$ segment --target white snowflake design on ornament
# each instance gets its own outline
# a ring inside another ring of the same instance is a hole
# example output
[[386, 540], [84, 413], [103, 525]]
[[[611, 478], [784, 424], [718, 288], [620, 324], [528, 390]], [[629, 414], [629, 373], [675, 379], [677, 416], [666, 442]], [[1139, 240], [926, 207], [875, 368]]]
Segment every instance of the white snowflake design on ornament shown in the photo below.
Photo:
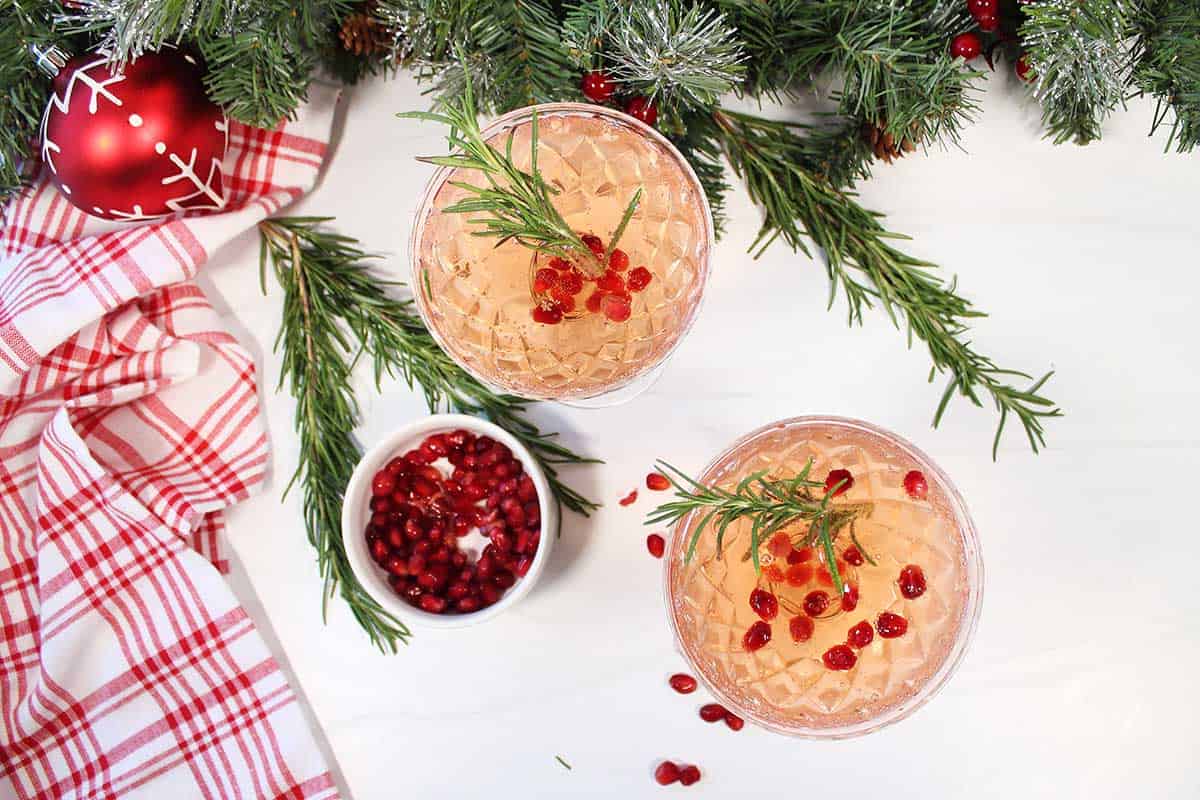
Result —
[[[224, 209], [227, 199], [223, 193], [223, 164], [220, 158], [211, 158], [205, 177], [201, 178], [197, 171], [198, 150], [193, 147], [185, 160], [180, 154], [170, 151], [166, 142], [155, 143], [154, 152], [170, 161], [177, 171], [161, 180], [162, 186], [182, 182], [194, 189], [189, 193], [166, 201], [169, 213], [146, 214], [140, 204], [134, 203], [131, 210], [108, 209], [106, 213], [121, 221], [131, 222], [153, 220], [189, 211], [219, 211]], [[125, 81], [125, 72], [118, 72], [101, 81], [87, 73], [93, 68], [108, 63], [108, 51], [99, 51], [96, 58], [85, 63], [71, 74], [62, 97], [53, 91], [41, 122], [42, 162], [57, 176], [58, 172], [53, 161], [54, 154], [61, 152], [61, 148], [48, 134], [48, 123], [53, 109], [63, 114], [68, 114], [75, 91], [89, 90], [88, 111], [92, 116], [98, 112], [100, 100], [103, 99], [120, 108], [125, 103], [108, 88]], [[221, 119], [214, 122], [214, 127], [223, 134], [227, 149], [229, 132], [227, 120]], [[140, 128], [144, 120], [138, 113], [131, 113], [127, 120], [131, 128]], [[188, 204], [200, 197], [208, 199], [208, 204]], [[69, 196], [72, 192], [68, 185], [60, 183], [61, 190]], [[105, 209], [93, 207], [92, 212], [104, 215]], [[192, 56], [184, 56], [189, 63], [196, 63]]]

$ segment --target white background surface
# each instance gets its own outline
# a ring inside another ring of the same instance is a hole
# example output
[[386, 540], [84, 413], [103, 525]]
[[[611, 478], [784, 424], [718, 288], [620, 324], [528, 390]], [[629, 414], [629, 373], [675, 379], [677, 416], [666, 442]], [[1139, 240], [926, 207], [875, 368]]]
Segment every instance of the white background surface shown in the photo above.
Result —
[[[887, 212], [892, 228], [912, 235], [911, 250], [959, 275], [961, 290], [993, 315], [976, 326], [975, 340], [1003, 366], [1059, 372], [1046, 389], [1067, 414], [1049, 424], [1049, 450], [1034, 457], [1015, 428], [994, 464], [988, 455], [995, 414], [955, 401], [940, 430], [928, 427], [941, 387], [924, 383], [928, 359], [875, 313], [862, 329], [847, 329], [842, 304], [826, 312], [827, 281], [819, 265], [778, 245], [757, 262], [744, 255], [759, 217], [740, 189], [731, 196], [732, 225], [717, 250], [704, 313], [657, 386], [632, 404], [603, 411], [539, 406], [537, 419], [607, 465], [573, 471], [569, 480], [607, 506], [590, 520], [569, 517], [544, 581], [512, 612], [476, 629], [421, 632], [399, 656], [376, 653], [338, 600], [320, 624], [320, 584], [295, 495], [279, 503], [296, 455], [290, 398], [273, 393], [279, 360], [269, 352], [279, 318], [279, 287], [263, 301], [257, 286], [255, 237], [248, 236], [216, 255], [205, 276], [232, 329], [258, 355], [275, 472], [265, 493], [231, 512], [228, 522], [238, 560], [235, 587], [294, 678], [348, 795], [355, 798], [560, 797], [656, 797], [686, 790], [689, 797], [963, 798], [980, 797], [1194, 798], [1200, 795], [1198, 669], [1200, 662], [1200, 536], [1193, 507], [1200, 464], [1198, 338], [1200, 156], [1163, 155], [1163, 139], [1145, 138], [1152, 108], [1142, 102], [1111, 122], [1100, 145], [1055, 147], [1039, 137], [1036, 109], [1023, 103], [1020, 90], [999, 74], [984, 98], [982, 119], [965, 133], [964, 149], [907, 157], [862, 187], [866, 205]], [[968, 501], [983, 540], [987, 577], [982, 625], [961, 670], [940, 695], [911, 719], [865, 738], [836, 744], [791, 740], [748, 727], [740, 733], [700, 722], [695, 709], [708, 698], [673, 694], [664, 679], [684, 666], [669, 637], [660, 588], [660, 563], [646, 555], [641, 517], [653, 503], [615, 505], [660, 456], [694, 472], [736, 436], [771, 420], [814, 411], [862, 417], [910, 438], [947, 469]], [[444, 149], [437, 127], [393, 119], [393, 112], [425, 106], [417, 87], [404, 77], [359, 88], [349, 96], [343, 137], [322, 186], [293, 213], [336, 215], [339, 228], [384, 255], [383, 269], [403, 278], [410, 221], [429, 170], [412, 159]], [[362, 384], [363, 440], [368, 442], [425, 411], [401, 384], [377, 393]], [[703, 766], [704, 780], [688, 790], [655, 786], [651, 768], [662, 757]]]

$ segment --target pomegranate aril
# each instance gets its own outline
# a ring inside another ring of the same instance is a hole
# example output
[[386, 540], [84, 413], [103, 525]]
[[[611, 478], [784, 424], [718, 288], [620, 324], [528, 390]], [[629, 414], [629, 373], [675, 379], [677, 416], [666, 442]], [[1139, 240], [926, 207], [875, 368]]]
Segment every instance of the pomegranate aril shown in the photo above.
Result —
[[551, 290], [551, 297], [556, 308], [564, 315], [574, 312], [575, 308], [575, 298], [558, 287]]
[[432, 613], [441, 613], [445, 611], [447, 604], [447, 599], [431, 594], [425, 594], [420, 598], [419, 605], [422, 610]]
[[805, 547], [793, 550], [787, 555], [787, 564], [795, 564], [807, 561], [812, 560], [814, 553], [813, 549], [809, 547]]
[[603, 255], [604, 251], [604, 246], [603, 242], [599, 237], [592, 234], [585, 234], [581, 236], [582, 242], [598, 257]]
[[599, 313], [601, 308], [601, 303], [604, 295], [602, 291], [597, 290], [588, 297], [585, 303], [585, 308], [590, 312], [595, 313]]
[[907, 631], [908, 623], [905, 618], [897, 614], [890, 612], [882, 612], [878, 617], [876, 621], [876, 629], [881, 637], [886, 638], [897, 638], [904, 635]]
[[814, 571], [812, 566], [807, 564], [795, 564], [787, 569], [785, 575], [785, 580], [790, 586], [801, 587], [809, 583], [812, 579]]
[[911, 498], [918, 499], [926, 499], [928, 492], [928, 485], [923, 473], [917, 470], [907, 472], [903, 479], [903, 485], [906, 492]]
[[389, 557], [390, 552], [387, 544], [381, 540], [376, 540], [369, 545], [369, 550], [372, 557], [377, 563], [382, 564], [386, 562]]
[[864, 620], [849, 629], [847, 636], [847, 644], [855, 648], [860, 649], [864, 648], [872, 642], [874, 637], [874, 632], [870, 624]]
[[628, 255], [623, 251], [618, 248], [614, 248], [609, 257], [608, 264], [609, 268], [618, 272], [626, 270], [629, 266], [630, 261]]
[[638, 495], [637, 490], [634, 490], [618, 501], [620, 506], [628, 506], [636, 502]]
[[481, 585], [479, 595], [484, 605], [493, 605], [498, 601], [502, 593], [500, 589], [489, 583]]
[[375, 475], [372, 481], [372, 493], [376, 496], [388, 496], [393, 492], [395, 485], [394, 477], [389, 473], [385, 471], [381, 471]]
[[626, 290], [625, 281], [623, 277], [612, 270], [607, 270], [597, 281], [597, 289], [607, 294], [615, 294], [620, 295], [624, 294]]
[[480, 601], [477, 597], [471, 596], [467, 596], [457, 601], [456, 606], [456, 610], [462, 613], [471, 613], [478, 610], [481, 606]]
[[623, 322], [628, 320], [631, 316], [631, 305], [628, 299], [612, 294], [603, 297], [600, 304], [600, 309], [607, 319], [614, 322]]
[[533, 562], [533, 557], [528, 555], [519, 557], [515, 565], [515, 572], [517, 576], [522, 577], [527, 574]]
[[653, 491], [664, 491], [669, 489], [671, 484], [667, 477], [657, 472], [652, 472], [647, 474], [645, 481], [647, 488]]
[[547, 307], [540, 305], [536, 305], [532, 310], [531, 314], [534, 321], [543, 324], [551, 325], [561, 323], [564, 312], [556, 306], [551, 306]]
[[557, 276], [556, 288], [566, 294], [571, 296], [579, 294], [583, 289], [583, 280], [581, 274], [573, 270], [568, 272], [562, 273]]
[[724, 718], [725, 723], [731, 730], [740, 731], [744, 726], [744, 719], [730, 711], [726, 711]]
[[660, 534], [651, 534], [647, 536], [646, 543], [649, 553], [656, 558], [661, 558], [665, 551], [665, 540]]
[[396, 556], [386, 559], [385, 568], [390, 574], [401, 576], [408, 574], [408, 567], [405, 559]]
[[838, 469], [830, 472], [825, 481], [825, 491], [835, 497], [843, 494], [853, 486], [854, 480], [849, 470], [843, 469]]
[[536, 271], [533, 283], [533, 291], [538, 294], [544, 294], [549, 292], [556, 284], [558, 274], [555, 270], [547, 268], [543, 268]]
[[843, 587], [843, 593], [841, 599], [841, 609], [846, 612], [853, 611], [857, 606], [859, 599], [859, 591], [857, 585], [852, 582], [846, 582]]
[[514, 573], [507, 570], [503, 570], [498, 572], [493, 576], [492, 581], [495, 586], [500, 589], [505, 590], [514, 585], [516, 580]]
[[679, 780], [680, 776], [680, 770], [678, 766], [670, 761], [662, 761], [655, 770], [654, 776], [657, 783], [664, 786], [672, 784]]
[[679, 783], [685, 786], [693, 785], [701, 779], [701, 774], [699, 768], [694, 765], [689, 765], [682, 768], [679, 773]]
[[744, 649], [749, 652], [753, 652], [759, 650], [769, 642], [771, 638], [771, 627], [766, 621], [759, 621], [751, 625], [744, 635], [742, 641]]
[[727, 712], [725, 708], [721, 705], [716, 703], [710, 703], [702, 706], [699, 710], [699, 716], [706, 722], [712, 723], [724, 719]]
[[803, 601], [803, 609], [806, 614], [811, 617], [817, 617], [824, 613], [827, 609], [829, 604], [829, 597], [826, 592], [819, 590], [814, 590], [806, 595]]
[[770, 564], [762, 568], [762, 575], [770, 582], [783, 582], [785, 579], [785, 573], [777, 564]]
[[769, 621], [775, 618], [778, 612], [778, 601], [775, 595], [762, 589], [754, 589], [749, 596], [749, 605], [762, 620]]
[[680, 673], [670, 676], [669, 681], [669, 685], [677, 692], [681, 694], [690, 694], [696, 689], [697, 683], [696, 679], [689, 675]]
[[828, 669], [838, 671], [850, 670], [855, 664], [857, 660], [857, 656], [848, 645], [842, 644], [831, 647], [824, 653], [822, 658], [823, 662]]
[[459, 600], [467, 596], [470, 592], [470, 586], [466, 583], [460, 582], [456, 582], [448, 585], [446, 592], [446, 598], [454, 600]]
[[902, 595], [907, 599], [915, 599], [924, 594], [927, 588], [927, 583], [922, 569], [918, 566], [909, 564], [901, 569], [897, 582]]
[[852, 545], [845, 550], [843, 554], [843, 557], [848, 564], [855, 566], [861, 566], [866, 562], [862, 554], [857, 547]]
[[814, 630], [814, 625], [811, 619], [805, 616], [793, 616], [789, 623], [789, 632], [794, 642], [806, 642], [812, 637]]
[[633, 292], [639, 292], [646, 288], [651, 282], [653, 277], [649, 270], [643, 266], [639, 266], [630, 272], [627, 283], [628, 289]]
[[554, 269], [559, 270], [568, 270], [572, 269], [572, 265], [566, 260], [559, 257], [554, 257], [549, 260], [549, 266]]

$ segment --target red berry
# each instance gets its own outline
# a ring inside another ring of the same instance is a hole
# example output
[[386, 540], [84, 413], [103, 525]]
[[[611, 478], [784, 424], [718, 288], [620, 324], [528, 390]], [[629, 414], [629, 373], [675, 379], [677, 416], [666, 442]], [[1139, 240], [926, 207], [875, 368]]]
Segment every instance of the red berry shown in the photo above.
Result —
[[601, 310], [608, 319], [614, 322], [623, 322], [629, 319], [631, 315], [631, 305], [628, 299], [615, 295], [607, 295], [602, 298], [600, 305]]
[[627, 102], [624, 109], [627, 114], [650, 126], [654, 126], [657, 120], [658, 112], [656, 105], [651, 99], [643, 96], [636, 96]]
[[977, 19], [983, 16], [994, 16], [997, 12], [998, 4], [997, 0], [968, 0], [967, 6], [971, 15]]
[[857, 547], [852, 545], [845, 550], [843, 554], [843, 557], [848, 564], [855, 566], [861, 566], [866, 562], [862, 554]]
[[749, 599], [749, 603], [751, 607], [762, 620], [769, 621], [775, 618], [778, 612], [778, 601], [775, 595], [762, 589], [754, 589], [751, 593]]
[[812, 637], [814, 630], [814, 624], [811, 619], [805, 616], [794, 616], [789, 623], [789, 631], [793, 641], [798, 643], [807, 641]]
[[999, 25], [998, 17], [994, 15], [984, 15], [976, 18], [976, 21], [981, 31], [989, 33], [996, 31]]
[[581, 84], [581, 90], [585, 97], [592, 102], [600, 104], [609, 102], [617, 90], [616, 83], [604, 72], [600, 70], [593, 70], [584, 75]]
[[685, 786], [689, 786], [699, 781], [701, 777], [700, 769], [694, 765], [688, 765], [681, 769], [679, 776], [679, 782]]
[[592, 234], [585, 234], [581, 236], [581, 241], [598, 257], [603, 255], [604, 251], [604, 246], [603, 242], [599, 237]]
[[968, 61], [973, 59], [981, 53], [982, 47], [981, 41], [975, 33], [967, 32], [955, 36], [951, 44], [951, 53], [953, 57], [962, 58]]
[[814, 572], [812, 566], [807, 564], [795, 564], [787, 569], [785, 576], [787, 582], [790, 586], [801, 587], [809, 583], [812, 579]]
[[646, 475], [645, 483], [648, 489], [655, 491], [663, 491], [670, 488], [670, 481], [663, 475], [656, 472], [652, 472]]
[[636, 502], [638, 495], [637, 489], [633, 490], [627, 495], [618, 501], [620, 506], [628, 506]]
[[608, 266], [613, 270], [620, 272], [628, 269], [630, 261], [628, 255], [623, 251], [618, 248], [614, 248], [609, 257]]
[[746, 651], [751, 652], [757, 651], [767, 644], [771, 638], [771, 627], [766, 621], [757, 621], [747, 630], [743, 637], [743, 646]]
[[809, 547], [803, 547], [790, 552], [787, 557], [788, 564], [796, 564], [811, 560], [814, 555], [813, 549]]
[[702, 720], [711, 723], [724, 719], [727, 712], [725, 708], [721, 705], [716, 703], [710, 703], [700, 707], [699, 714]]
[[724, 718], [725, 723], [731, 730], [740, 731], [744, 726], [744, 719], [729, 711], [726, 711]]
[[532, 310], [532, 317], [535, 322], [551, 325], [561, 323], [563, 316], [563, 311], [556, 305], [545, 307], [541, 305], [536, 305]]
[[902, 595], [907, 599], [916, 599], [926, 592], [927, 585], [925, 576], [921, 568], [915, 565], [906, 565], [901, 570], [897, 581]]
[[649, 270], [643, 266], [639, 266], [630, 272], [628, 280], [628, 287], [630, 291], [637, 292], [641, 291], [651, 283], [653, 277]]
[[548, 268], [543, 268], [536, 271], [533, 283], [533, 291], [538, 294], [543, 294], [547, 293], [556, 285], [558, 274], [555, 270]]
[[854, 480], [851, 473], [845, 469], [838, 469], [830, 472], [825, 481], [825, 491], [835, 497], [843, 494], [853, 486]]
[[1022, 54], [1017, 60], [1014, 66], [1015, 72], [1018, 78], [1024, 82], [1031, 82], [1035, 76], [1032, 71], [1032, 66], [1027, 57], [1027, 54]]
[[654, 774], [656, 782], [663, 786], [671, 784], [679, 780], [680, 772], [679, 767], [671, 761], [663, 761], [656, 769]]
[[864, 620], [852, 627], [849, 631], [847, 637], [847, 642], [850, 646], [860, 649], [865, 647], [871, 643], [874, 637], [874, 632], [870, 624]]
[[859, 599], [859, 591], [856, 584], [850, 582], [846, 582], [843, 587], [843, 593], [841, 599], [841, 609], [846, 612], [853, 611], [857, 606]]
[[646, 540], [647, 548], [651, 555], [657, 558], [661, 558], [665, 551], [665, 540], [660, 534], [649, 534]]
[[881, 637], [886, 638], [896, 638], [904, 635], [907, 631], [908, 623], [905, 618], [897, 614], [890, 612], [883, 612], [878, 617], [876, 621], [876, 629]]
[[602, 299], [604, 295], [602, 291], [597, 290], [590, 295], [586, 301], [585, 306], [588, 311], [594, 313], [600, 313]]
[[697, 685], [696, 679], [689, 675], [680, 673], [670, 676], [669, 681], [670, 686], [677, 692], [681, 694], [690, 694], [696, 689]]
[[916, 499], [925, 499], [928, 492], [928, 485], [923, 473], [917, 470], [907, 472], [903, 479], [903, 485], [905, 490], [909, 497]]
[[857, 657], [851, 648], [847, 645], [841, 644], [829, 648], [823, 655], [823, 662], [828, 669], [838, 671], [842, 671], [851, 669], [857, 661]]
[[770, 564], [762, 568], [762, 572], [769, 582], [783, 582], [786, 576], [783, 570], [776, 564]]
[[803, 601], [803, 608], [806, 614], [811, 617], [817, 617], [824, 613], [827, 609], [829, 604], [829, 597], [826, 592], [819, 590], [814, 590], [806, 595]]

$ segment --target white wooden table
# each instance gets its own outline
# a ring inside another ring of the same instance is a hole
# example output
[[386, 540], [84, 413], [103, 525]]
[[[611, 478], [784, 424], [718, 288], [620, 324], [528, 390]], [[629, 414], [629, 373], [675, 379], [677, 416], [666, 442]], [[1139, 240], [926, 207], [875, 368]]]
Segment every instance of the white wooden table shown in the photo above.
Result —
[[[280, 361], [269, 350], [279, 322], [280, 291], [261, 299], [256, 276], [257, 241], [248, 235], [217, 255], [204, 276], [232, 329], [257, 354], [273, 445], [274, 475], [265, 493], [230, 514], [237, 591], [291, 673], [349, 796], [356, 798], [559, 797], [658, 797], [651, 766], [664, 756], [703, 766], [704, 779], [688, 797], [980, 798], [985, 797], [1196, 798], [1200, 791], [1194, 760], [1200, 733], [1197, 667], [1200, 662], [1200, 537], [1193, 508], [1200, 465], [1200, 349], [1195, 316], [1200, 309], [1200, 156], [1163, 155], [1163, 139], [1144, 137], [1152, 109], [1144, 102], [1111, 122], [1100, 145], [1055, 147], [1038, 135], [1037, 111], [1000, 75], [982, 99], [983, 115], [957, 150], [907, 157], [862, 187], [866, 204], [887, 213], [890, 226], [912, 235], [911, 250], [960, 275], [960, 288], [993, 316], [977, 324], [974, 339], [1003, 366], [1059, 372], [1046, 389], [1067, 414], [1049, 425], [1049, 450], [1034, 457], [1015, 428], [993, 464], [988, 454], [995, 414], [956, 401], [939, 431], [928, 425], [942, 386], [925, 384], [927, 359], [876, 313], [862, 329], [847, 329], [843, 304], [826, 313], [827, 281], [819, 265], [778, 245], [756, 262], [745, 254], [759, 217], [741, 190], [731, 196], [732, 225], [718, 249], [704, 313], [657, 386], [632, 404], [602, 411], [539, 406], [537, 419], [607, 465], [570, 472], [573, 484], [609, 505], [589, 520], [569, 517], [545, 581], [514, 611], [477, 629], [421, 633], [397, 657], [378, 654], [338, 601], [320, 624], [320, 582], [301, 522], [298, 493], [280, 500], [297, 455], [290, 398], [273, 392]], [[646, 556], [641, 518], [650, 502], [623, 509], [614, 501], [641, 480], [657, 456], [694, 471], [734, 437], [770, 420], [816, 411], [872, 420], [915, 441], [950, 473], [967, 499], [983, 539], [987, 576], [983, 617], [975, 644], [954, 681], [912, 719], [860, 740], [832, 744], [796, 741], [748, 728], [738, 734], [697, 720], [698, 695], [680, 697], [665, 687], [665, 676], [684, 666], [667, 633], [658, 562]], [[441, 130], [392, 116], [427, 103], [408, 77], [363, 86], [348, 95], [344, 130], [324, 184], [293, 213], [336, 215], [339, 228], [386, 256], [385, 270], [403, 277], [409, 225], [429, 170], [412, 157], [442, 151]], [[374, 393], [362, 376], [363, 440], [369, 441], [424, 410], [401, 384]]]

